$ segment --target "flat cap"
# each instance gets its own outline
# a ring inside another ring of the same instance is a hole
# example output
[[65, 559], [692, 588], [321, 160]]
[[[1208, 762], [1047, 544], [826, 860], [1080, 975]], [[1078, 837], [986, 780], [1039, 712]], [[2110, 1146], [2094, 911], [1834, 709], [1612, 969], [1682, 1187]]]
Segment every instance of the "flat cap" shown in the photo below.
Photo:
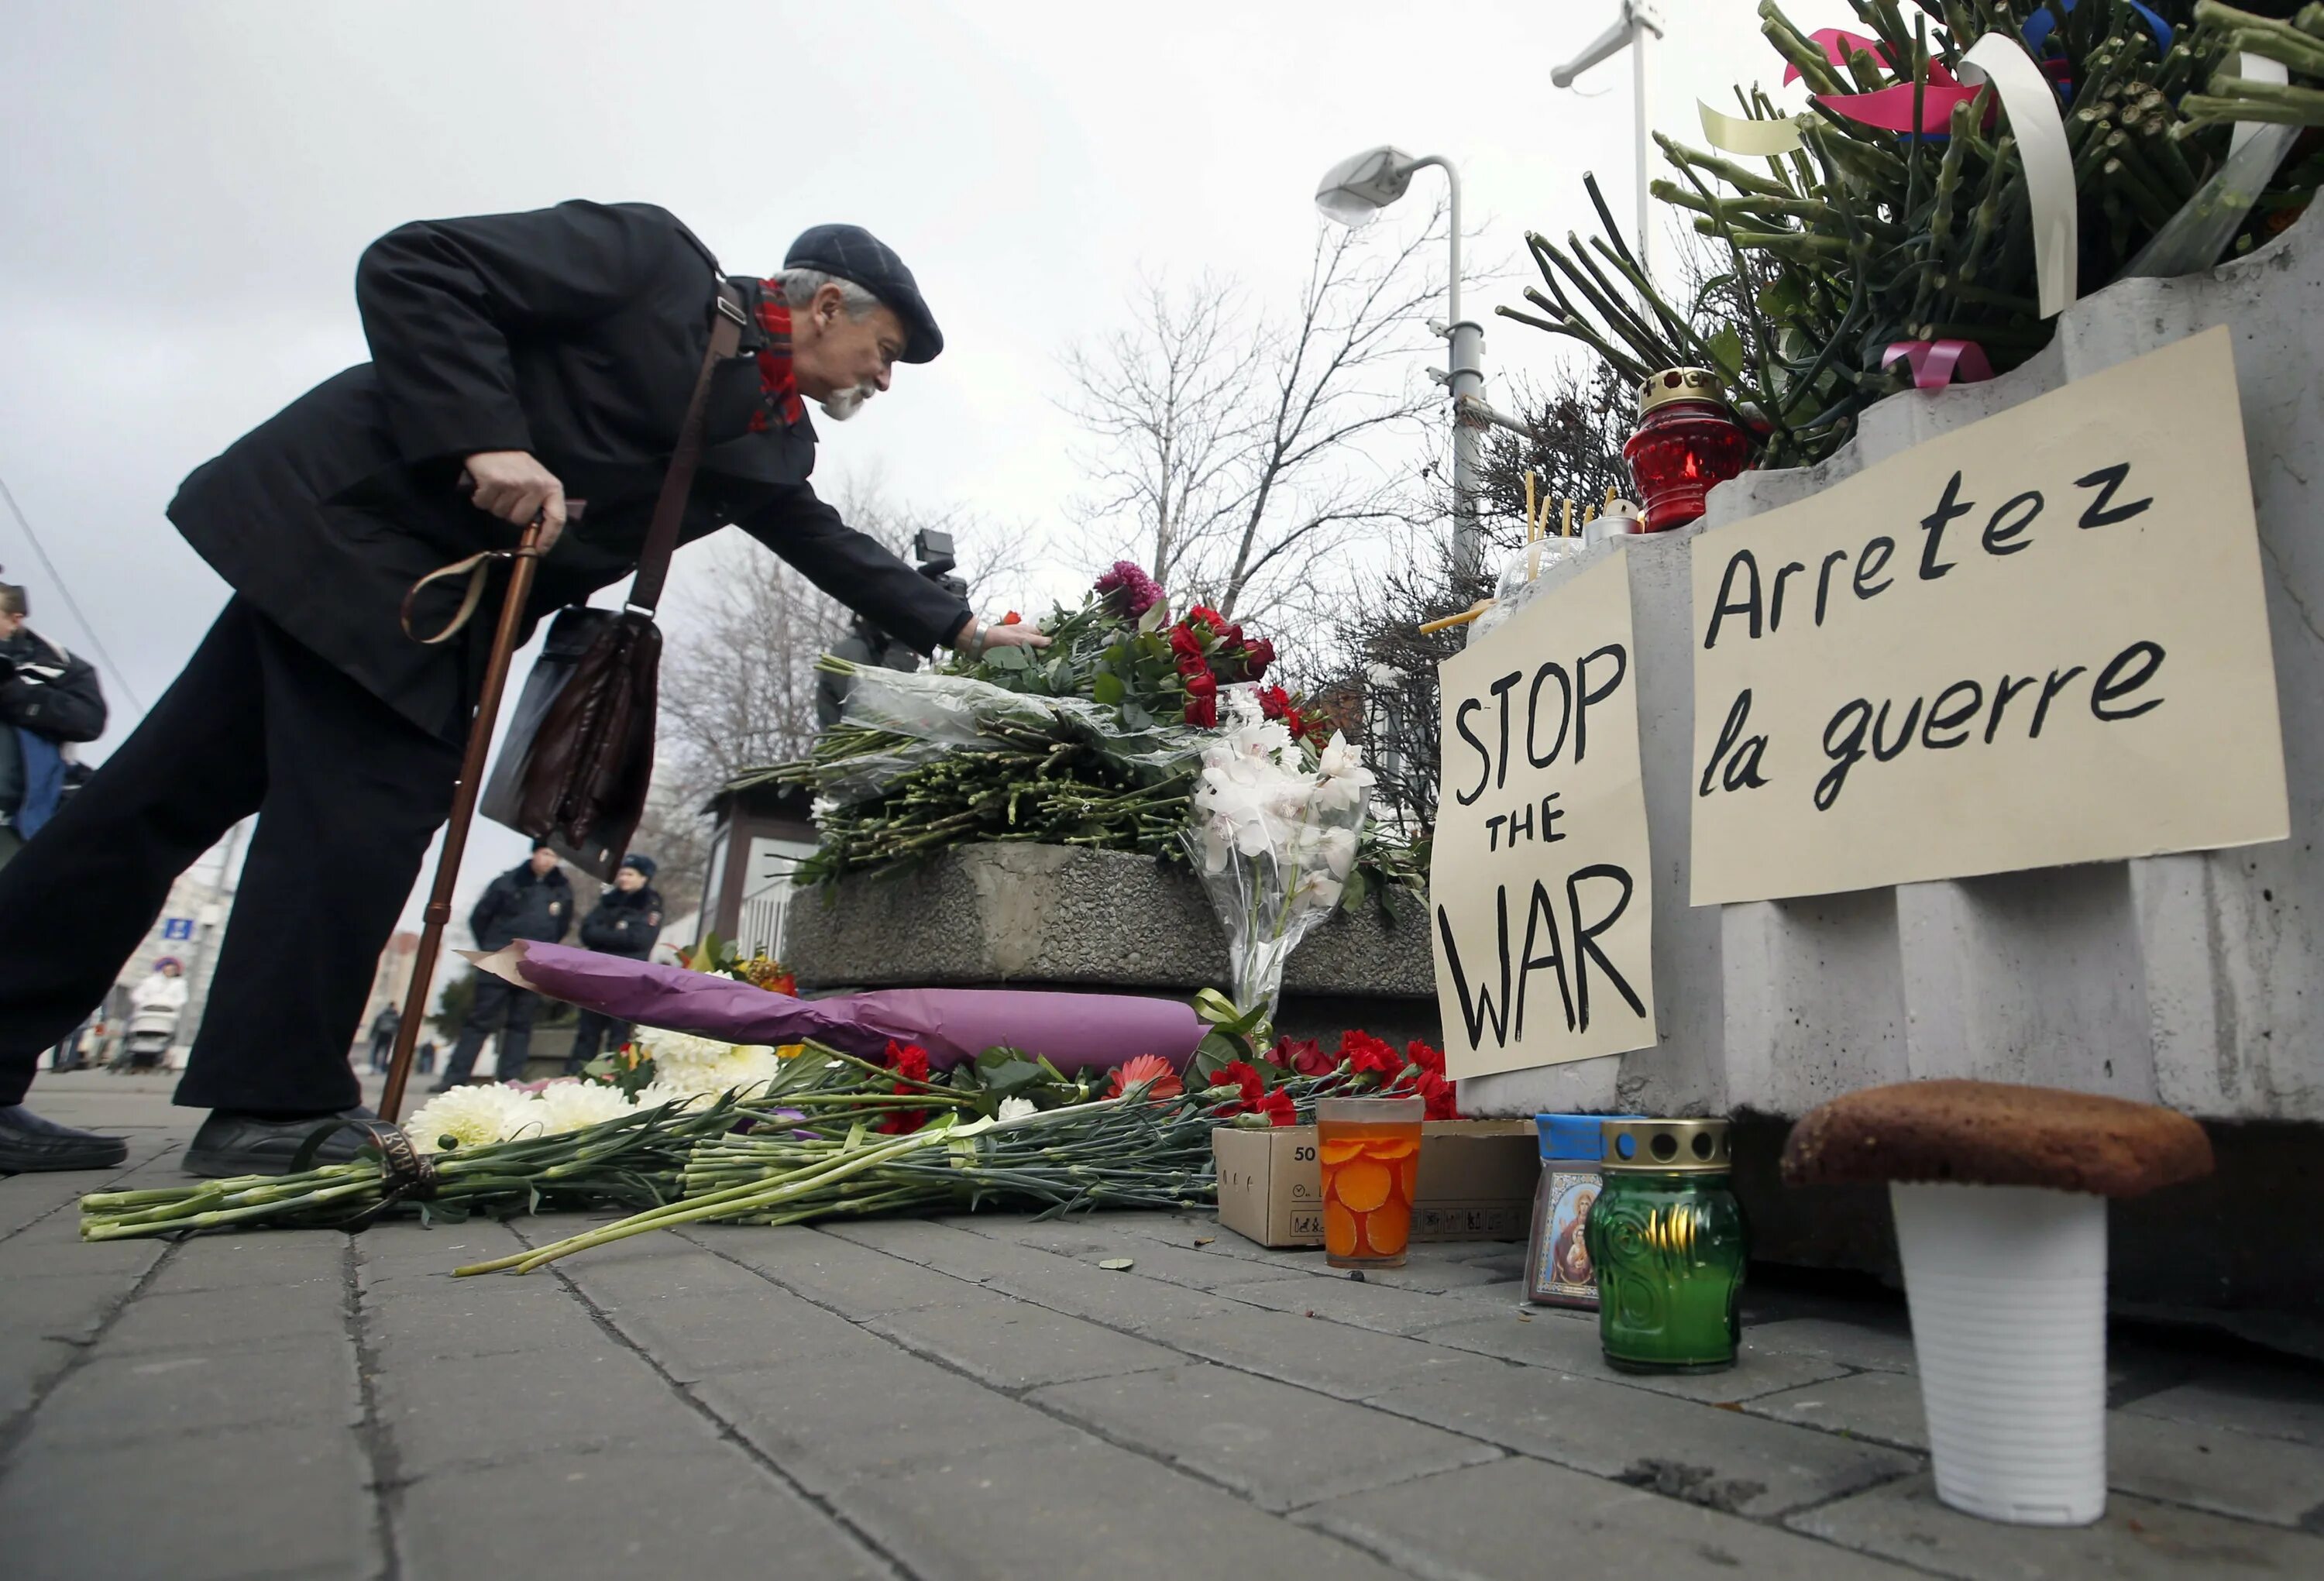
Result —
[[868, 290], [899, 317], [907, 330], [908, 339], [901, 361], [925, 364], [943, 350], [943, 336], [911, 273], [895, 252], [859, 225], [829, 223], [807, 229], [794, 241], [784, 261], [784, 269], [811, 269], [845, 280]]

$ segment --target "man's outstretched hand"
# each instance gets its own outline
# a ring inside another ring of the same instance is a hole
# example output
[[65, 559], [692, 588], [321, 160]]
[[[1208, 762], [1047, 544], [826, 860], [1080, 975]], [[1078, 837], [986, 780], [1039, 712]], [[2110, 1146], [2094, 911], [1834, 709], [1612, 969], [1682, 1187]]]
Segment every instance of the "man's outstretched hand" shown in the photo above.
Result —
[[1016, 622], [994, 625], [971, 616], [954, 634], [950, 645], [974, 659], [995, 648], [1007, 647], [1038, 648], [1050, 646], [1051, 639], [1028, 623]]
[[472, 501], [476, 507], [521, 529], [540, 518], [543, 527], [540, 547], [544, 553], [554, 546], [567, 519], [567, 501], [561, 482], [530, 453], [520, 451], [480, 452], [466, 458], [466, 475], [474, 483]]

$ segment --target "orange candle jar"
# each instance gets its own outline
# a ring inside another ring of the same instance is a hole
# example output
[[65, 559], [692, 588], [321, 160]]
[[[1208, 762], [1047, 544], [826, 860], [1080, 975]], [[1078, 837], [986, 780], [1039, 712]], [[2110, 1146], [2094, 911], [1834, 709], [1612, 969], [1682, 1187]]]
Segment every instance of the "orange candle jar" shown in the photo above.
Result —
[[1327, 1256], [1331, 1266], [1355, 1269], [1399, 1266], [1406, 1263], [1426, 1101], [1418, 1098], [1320, 1098], [1316, 1108]]

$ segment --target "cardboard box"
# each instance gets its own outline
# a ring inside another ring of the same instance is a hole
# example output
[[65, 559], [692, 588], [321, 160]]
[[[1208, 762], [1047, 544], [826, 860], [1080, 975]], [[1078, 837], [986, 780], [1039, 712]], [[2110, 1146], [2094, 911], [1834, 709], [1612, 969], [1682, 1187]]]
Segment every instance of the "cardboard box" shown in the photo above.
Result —
[[[1425, 1123], [1411, 1235], [1412, 1241], [1524, 1240], [1541, 1167], [1534, 1126], [1525, 1120], [1454, 1120]], [[1213, 1131], [1221, 1224], [1263, 1245], [1273, 1247], [1321, 1245], [1323, 1238], [1321, 1176], [1315, 1126], [1256, 1129], [1220, 1126]]]

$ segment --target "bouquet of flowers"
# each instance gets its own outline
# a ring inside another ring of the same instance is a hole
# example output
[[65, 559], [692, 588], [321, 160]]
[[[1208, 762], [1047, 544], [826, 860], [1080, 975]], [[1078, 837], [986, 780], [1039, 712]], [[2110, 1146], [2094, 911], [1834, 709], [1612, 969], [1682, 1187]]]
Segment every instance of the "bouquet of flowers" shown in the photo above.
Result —
[[1360, 750], [1335, 734], [1311, 763], [1286, 721], [1271, 716], [1256, 686], [1243, 685], [1227, 690], [1230, 723], [1204, 751], [1190, 821], [1182, 837], [1229, 937], [1232, 1002], [1246, 1014], [1270, 1020], [1289, 954], [1312, 927], [1339, 904], [1354, 868], [1374, 777], [1361, 764]]
[[[1310, 751], [1321, 751], [1331, 733], [1323, 715], [1266, 677], [1278, 660], [1273, 643], [1201, 604], [1174, 621], [1160, 588], [1135, 564], [1117, 562], [1077, 609], [1056, 609], [1044, 626], [1053, 642], [1046, 650], [1001, 648], [939, 674], [866, 669], [827, 657], [823, 667], [852, 677], [843, 721], [821, 735], [809, 759], [750, 772], [727, 787], [733, 791], [769, 782], [802, 785], [815, 791], [820, 848], [800, 870], [807, 882], [882, 868], [969, 842], [1035, 841], [1175, 857], [1223, 691], [1249, 687], [1261, 713]], [[1357, 859], [1370, 877], [1342, 891], [1350, 905], [1397, 886], [1418, 887], [1418, 869], [1404, 849], [1371, 841]]]

